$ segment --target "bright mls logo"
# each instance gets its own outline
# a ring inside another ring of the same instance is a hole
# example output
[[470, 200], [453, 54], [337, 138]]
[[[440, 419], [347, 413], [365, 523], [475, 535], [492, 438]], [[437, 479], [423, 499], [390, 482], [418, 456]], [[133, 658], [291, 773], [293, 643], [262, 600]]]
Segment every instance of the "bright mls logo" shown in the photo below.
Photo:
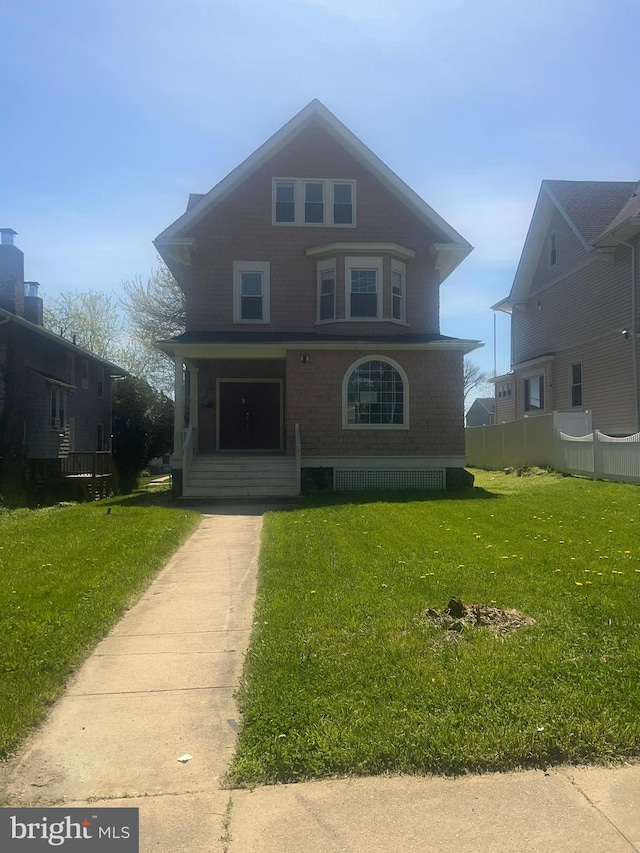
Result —
[[1, 808], [0, 813], [0, 852], [5, 853], [39, 853], [55, 848], [78, 853], [134, 853], [139, 852], [139, 809], [131, 808], [97, 809], [29, 808]]

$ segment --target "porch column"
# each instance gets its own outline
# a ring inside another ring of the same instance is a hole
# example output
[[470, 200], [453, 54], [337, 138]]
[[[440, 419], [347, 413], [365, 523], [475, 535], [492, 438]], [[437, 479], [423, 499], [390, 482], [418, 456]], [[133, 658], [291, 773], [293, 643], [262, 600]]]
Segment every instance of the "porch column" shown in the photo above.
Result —
[[[197, 436], [199, 407], [198, 402], [198, 381], [199, 371], [197, 367], [189, 366], [189, 391], [190, 395], [189, 404], [189, 424]], [[198, 444], [194, 444], [195, 449]]]
[[181, 461], [182, 447], [182, 432], [184, 428], [184, 413], [185, 401], [184, 380], [183, 359], [175, 357], [175, 397], [174, 420], [174, 454], [173, 467], [182, 467]]

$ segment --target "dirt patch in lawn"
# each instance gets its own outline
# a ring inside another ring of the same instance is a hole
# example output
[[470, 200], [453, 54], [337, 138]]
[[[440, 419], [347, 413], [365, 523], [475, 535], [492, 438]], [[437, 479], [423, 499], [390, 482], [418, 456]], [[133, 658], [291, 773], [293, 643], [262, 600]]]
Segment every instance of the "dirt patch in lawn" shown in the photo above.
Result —
[[506, 610], [483, 604], [474, 603], [465, 605], [462, 601], [454, 597], [448, 602], [447, 607], [441, 610], [429, 608], [424, 612], [424, 616], [435, 624], [445, 629], [449, 639], [456, 639], [466, 628], [485, 627], [498, 636], [504, 636], [522, 627], [536, 625], [535, 620], [515, 609]]

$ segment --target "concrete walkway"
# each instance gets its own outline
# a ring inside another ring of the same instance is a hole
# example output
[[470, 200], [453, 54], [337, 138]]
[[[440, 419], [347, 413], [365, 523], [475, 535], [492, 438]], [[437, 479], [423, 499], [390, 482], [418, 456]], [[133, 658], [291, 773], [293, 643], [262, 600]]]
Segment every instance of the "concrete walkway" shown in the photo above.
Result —
[[[204, 510], [200, 527], [176, 554], [143, 596], [88, 659], [46, 721], [30, 740], [23, 752], [0, 771], [8, 805], [124, 806], [140, 808], [141, 853], [343, 853], [472, 853], [627, 853], [640, 850], [640, 765], [612, 769], [578, 768], [466, 777], [458, 779], [399, 777], [338, 780], [231, 791], [219, 787], [234, 750], [238, 719], [234, 696], [251, 628], [263, 507], [220, 507]], [[187, 754], [193, 757], [184, 763], [177, 760]]]

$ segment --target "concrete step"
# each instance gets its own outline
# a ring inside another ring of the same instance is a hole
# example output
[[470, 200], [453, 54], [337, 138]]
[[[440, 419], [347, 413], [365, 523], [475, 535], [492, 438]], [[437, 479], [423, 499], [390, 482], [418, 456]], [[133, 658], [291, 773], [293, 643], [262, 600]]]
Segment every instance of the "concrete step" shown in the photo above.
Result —
[[275, 486], [267, 488], [248, 485], [244, 486], [238, 485], [234, 487], [230, 486], [194, 486], [188, 485], [183, 488], [183, 497], [205, 497], [216, 498], [239, 497], [259, 497], [263, 498], [282, 497], [295, 497], [299, 495], [297, 487], [281, 487]]

